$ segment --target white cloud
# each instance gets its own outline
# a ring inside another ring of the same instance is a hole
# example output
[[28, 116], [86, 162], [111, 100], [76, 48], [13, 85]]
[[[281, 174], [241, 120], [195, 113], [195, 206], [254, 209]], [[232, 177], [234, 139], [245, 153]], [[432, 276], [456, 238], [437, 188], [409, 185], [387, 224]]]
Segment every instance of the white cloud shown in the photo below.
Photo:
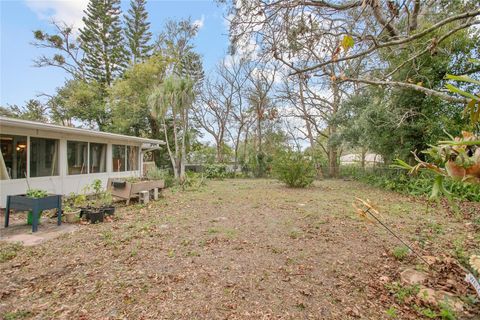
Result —
[[83, 16], [83, 10], [87, 9], [88, 0], [25, 0], [27, 6], [36, 14], [39, 19], [50, 21], [52, 20], [64, 22], [70, 25], [77, 29], [83, 26], [82, 18]]
[[205, 19], [205, 15], [202, 14], [200, 19], [195, 20], [193, 21], [193, 25], [196, 26], [199, 31], [204, 25]]

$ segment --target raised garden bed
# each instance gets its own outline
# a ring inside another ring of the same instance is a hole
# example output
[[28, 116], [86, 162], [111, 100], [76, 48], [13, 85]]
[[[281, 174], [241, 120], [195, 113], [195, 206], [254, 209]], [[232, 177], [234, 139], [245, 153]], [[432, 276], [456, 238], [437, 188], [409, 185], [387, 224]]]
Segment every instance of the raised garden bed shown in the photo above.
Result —
[[5, 227], [9, 227], [9, 222], [10, 210], [15, 210], [26, 211], [31, 210], [33, 218], [32, 225], [32, 232], [36, 232], [38, 229], [38, 224], [41, 211], [56, 208], [58, 213], [57, 216], [57, 224], [61, 226], [62, 204], [62, 195], [48, 195], [44, 197], [40, 198], [33, 198], [23, 194], [21, 195], [15, 195], [7, 196], [6, 208], [5, 221]]
[[165, 186], [164, 180], [145, 180], [131, 181], [118, 179], [114, 179], [110, 178], [107, 183], [107, 189], [111, 192], [112, 196], [119, 197], [117, 198], [125, 199], [128, 205], [131, 198], [138, 197], [139, 192], [144, 191], [150, 191], [156, 189], [162, 190]]

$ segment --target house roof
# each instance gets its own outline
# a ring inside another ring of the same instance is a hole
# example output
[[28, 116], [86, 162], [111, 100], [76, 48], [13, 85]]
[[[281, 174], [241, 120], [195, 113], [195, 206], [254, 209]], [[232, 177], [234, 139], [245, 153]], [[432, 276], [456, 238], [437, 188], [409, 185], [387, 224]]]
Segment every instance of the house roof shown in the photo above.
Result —
[[18, 128], [35, 129], [39, 129], [47, 131], [70, 134], [75, 134], [83, 136], [100, 137], [114, 139], [124, 140], [132, 142], [140, 142], [144, 144], [163, 145], [166, 143], [161, 140], [151, 139], [105, 132], [81, 128], [69, 127], [58, 125], [25, 120], [0, 116], [0, 134], [3, 126], [12, 126]]

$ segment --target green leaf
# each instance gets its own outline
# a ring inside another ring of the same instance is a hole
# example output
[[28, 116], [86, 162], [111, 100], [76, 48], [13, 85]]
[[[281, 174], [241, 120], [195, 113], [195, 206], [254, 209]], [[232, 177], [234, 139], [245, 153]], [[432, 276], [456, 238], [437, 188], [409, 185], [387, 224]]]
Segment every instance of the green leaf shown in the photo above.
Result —
[[454, 93], [456, 93], [468, 98], [478, 101], [480, 100], [480, 97], [474, 95], [464, 91], [450, 84], [446, 84], [446, 88], [450, 91]]
[[395, 159], [395, 164], [389, 166], [392, 168], [397, 168], [409, 170], [413, 169], [413, 167], [402, 160], [400, 159]]
[[450, 196], [450, 194], [445, 188], [443, 183], [444, 179], [444, 177], [439, 175], [435, 177], [435, 180], [432, 188], [432, 192], [430, 196], [430, 200], [436, 200], [438, 199], [440, 195], [444, 195], [448, 197]]
[[473, 64], [480, 65], [480, 60], [471, 58], [467, 60], [469, 61], [468, 62], [472, 63]]
[[351, 36], [347, 35], [345, 35], [342, 40], [341, 46], [342, 46], [345, 51], [346, 51], [354, 46], [354, 40]]
[[472, 83], [480, 85], [480, 81], [474, 79], [468, 76], [464, 75], [459, 76], [455, 75], [447, 74], [445, 78], [448, 79], [457, 81], [466, 82]]

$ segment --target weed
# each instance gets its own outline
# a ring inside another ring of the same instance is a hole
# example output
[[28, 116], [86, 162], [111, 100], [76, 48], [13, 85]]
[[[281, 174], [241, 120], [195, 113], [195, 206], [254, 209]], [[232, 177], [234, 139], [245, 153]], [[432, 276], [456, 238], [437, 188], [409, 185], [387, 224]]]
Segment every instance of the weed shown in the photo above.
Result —
[[107, 230], [103, 232], [102, 232], [101, 236], [103, 241], [108, 245], [109, 245], [113, 244], [113, 232], [111, 230]]
[[181, 242], [182, 245], [186, 247], [186, 246], [190, 246], [192, 244], [192, 240], [188, 239], [183, 239]]
[[21, 311], [8, 312], [3, 315], [3, 319], [8, 320], [12, 320], [23, 319], [32, 316], [32, 313], [29, 311], [19, 310]]
[[393, 249], [392, 254], [394, 258], [400, 261], [404, 260], [408, 255], [410, 251], [406, 246], [398, 246]]
[[138, 255], [138, 251], [137, 248], [133, 248], [135, 249], [132, 249], [130, 253], [130, 257], [136, 257]]
[[439, 315], [433, 310], [429, 308], [424, 308], [417, 305], [414, 305], [414, 309], [420, 314], [427, 318], [432, 319], [434, 319], [438, 317]]
[[440, 309], [439, 316], [444, 320], [456, 320], [456, 318], [455, 313], [447, 302], [443, 302], [439, 304]]
[[389, 318], [394, 319], [396, 319], [398, 317], [396, 308], [392, 306], [393, 307], [391, 307], [385, 311], [385, 312]]
[[390, 284], [386, 284], [385, 286], [389, 291], [392, 295], [393, 294], [396, 299], [399, 303], [404, 303], [406, 300], [408, 298], [415, 295], [419, 292], [419, 286], [417, 285], [407, 286], [403, 286], [398, 283], [399, 282], [394, 282]]
[[214, 228], [209, 228], [207, 231], [208, 234], [216, 234], [220, 232], [218, 229]]
[[329, 222], [326, 220], [319, 220], [315, 222], [314, 222], [313, 226], [315, 229], [319, 229], [321, 225], [326, 224]]
[[176, 250], [172, 249], [168, 251], [167, 256], [170, 258], [174, 258], [175, 256], [175, 251]]
[[428, 224], [428, 226], [432, 231], [434, 234], [441, 235], [445, 234], [444, 228], [443, 225], [440, 224], [435, 222], [432, 222]]
[[201, 254], [195, 251], [189, 251], [184, 255], [187, 257], [199, 257], [200, 255]]
[[237, 232], [235, 229], [229, 229], [227, 228], [223, 230], [223, 232], [227, 237], [231, 239], [235, 237]]
[[469, 256], [467, 252], [465, 250], [464, 244], [464, 240], [463, 238], [459, 238], [454, 240], [453, 244], [454, 246], [454, 250], [453, 254], [458, 261], [459, 261], [462, 266], [467, 267], [469, 266]]
[[270, 247], [271, 252], [275, 254], [280, 254], [284, 252], [284, 250], [279, 248], [272, 247], [271, 249]]
[[292, 239], [297, 239], [301, 237], [302, 233], [301, 231], [297, 230], [292, 230], [291, 232], [290, 230], [289, 237]]
[[21, 250], [23, 246], [19, 243], [12, 243], [0, 249], [0, 263], [2, 263], [12, 259], [16, 257], [19, 250], [20, 251]]

